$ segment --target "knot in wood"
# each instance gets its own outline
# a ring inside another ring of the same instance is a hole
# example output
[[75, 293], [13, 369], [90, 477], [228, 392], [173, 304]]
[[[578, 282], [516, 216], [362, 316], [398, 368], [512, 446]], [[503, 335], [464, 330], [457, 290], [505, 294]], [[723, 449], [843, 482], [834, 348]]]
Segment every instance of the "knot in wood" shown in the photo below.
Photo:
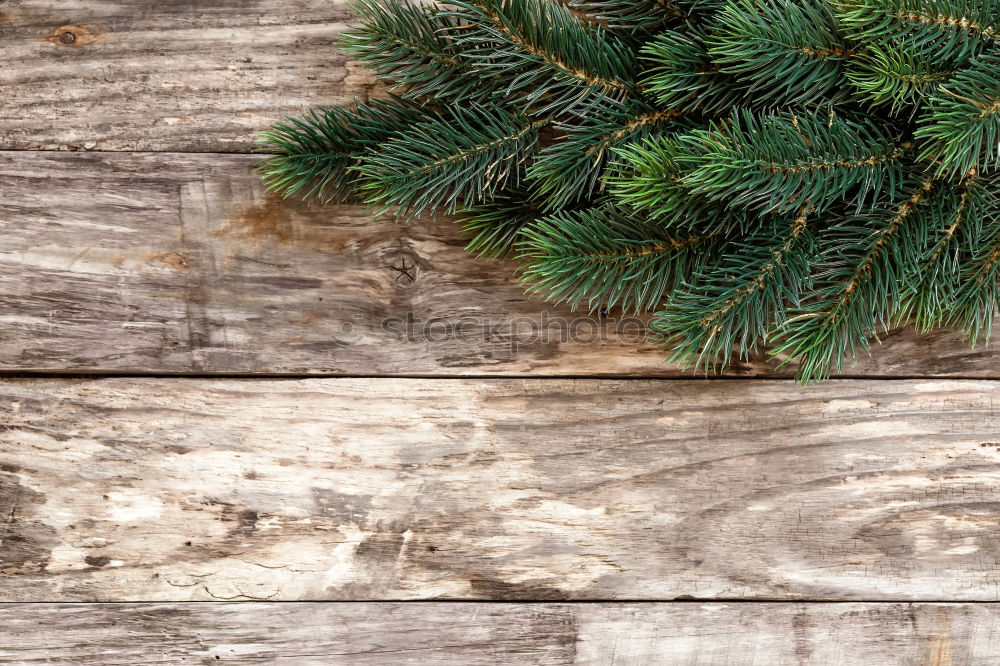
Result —
[[407, 255], [403, 255], [398, 261], [386, 267], [396, 273], [396, 281], [404, 280], [408, 283], [415, 283], [417, 265], [415, 261], [409, 261]]
[[82, 25], [72, 25], [70, 24], [57, 27], [49, 32], [44, 39], [50, 43], [63, 47], [77, 48], [91, 45], [97, 42], [103, 41], [104, 35], [99, 33], [97, 29]]

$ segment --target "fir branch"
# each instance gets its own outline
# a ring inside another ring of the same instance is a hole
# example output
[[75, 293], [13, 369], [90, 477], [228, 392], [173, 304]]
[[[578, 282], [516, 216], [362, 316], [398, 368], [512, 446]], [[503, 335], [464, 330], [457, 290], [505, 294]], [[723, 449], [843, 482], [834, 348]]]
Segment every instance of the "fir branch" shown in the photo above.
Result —
[[[460, 0], [425, 7], [417, 0], [356, 0], [362, 23], [343, 40], [346, 49], [404, 96], [347, 109], [319, 109], [261, 134], [261, 148], [274, 152], [260, 167], [269, 189], [326, 201], [363, 199], [380, 213], [396, 206], [398, 218], [457, 211], [470, 238], [469, 252], [502, 259], [519, 250], [525, 266], [520, 276], [531, 293], [593, 309], [659, 310], [653, 324], [675, 362], [708, 370], [725, 368], [735, 351], [744, 358], [765, 344], [808, 381], [827, 376], [889, 325], [911, 320], [921, 332], [942, 323], [963, 327], [970, 338], [988, 337], [1000, 296], [1000, 0], [829, 0], [760, 0]], [[606, 188], [611, 198], [593, 202]]]
[[566, 302], [575, 308], [584, 302], [590, 311], [618, 308], [627, 311], [644, 312], [653, 310], [662, 304], [668, 290], [685, 280], [711, 258], [718, 243], [718, 235], [688, 236], [670, 236], [661, 227], [607, 205], [576, 212], [563, 211], [543, 218], [525, 231], [521, 257], [525, 263], [520, 277], [528, 292], [558, 303]]
[[707, 41], [711, 58], [722, 72], [740, 77], [755, 98], [775, 106], [795, 104], [804, 105], [823, 99], [837, 99], [844, 81], [842, 62], [857, 54], [839, 31], [836, 19], [826, 0], [799, 0], [795, 3], [779, 0], [731, 0], [717, 16], [715, 29], [710, 32]]
[[847, 66], [847, 78], [858, 89], [860, 98], [869, 102], [874, 106], [890, 106], [893, 113], [898, 113], [905, 109], [919, 106], [941, 84], [955, 74], [955, 68], [948, 63], [932, 57], [873, 44], [868, 46], [864, 54], [851, 60]]
[[856, 203], [858, 207], [883, 195], [891, 198], [902, 177], [901, 159], [908, 145], [894, 140], [881, 128], [861, 116], [781, 113], [757, 116], [745, 111], [733, 114], [728, 125], [712, 123], [708, 130], [695, 130], [680, 137], [685, 147], [676, 157], [684, 184], [693, 192], [724, 203], [731, 208], [745, 207], [785, 213], [792, 212], [807, 201], [820, 212], [832, 203], [843, 201]]
[[715, 114], [728, 111], [746, 98], [744, 90], [736, 84], [736, 78], [721, 72], [709, 55], [703, 31], [695, 25], [681, 30], [665, 31], [642, 47], [639, 59], [652, 65], [645, 71], [641, 82], [644, 92], [653, 96], [658, 105], [684, 112], [698, 111], [708, 114]]
[[472, 69], [464, 59], [461, 50], [451, 37], [456, 23], [436, 5], [417, 4], [409, 0], [394, 0], [392, 4], [386, 4], [381, 0], [353, 0], [351, 7], [359, 15], [360, 25], [342, 35], [338, 44], [348, 55], [367, 66], [380, 79], [398, 87], [408, 87], [409, 96], [456, 101], [488, 93], [492, 89], [482, 77], [473, 75]]
[[785, 322], [787, 306], [798, 306], [800, 293], [809, 285], [810, 270], [817, 259], [816, 239], [807, 226], [809, 210], [807, 205], [790, 223], [787, 219], [756, 231], [741, 240], [733, 241], [723, 247], [720, 260], [710, 266], [689, 285], [675, 293], [664, 310], [658, 313], [651, 327], [663, 344], [673, 352], [668, 361], [682, 366], [721, 372], [729, 363], [734, 347], [738, 347], [742, 358], [747, 359], [767, 338], [768, 330]]
[[709, 24], [713, 21], [715, 16], [730, 0], [675, 0], [680, 8], [688, 14], [691, 18], [692, 22], [696, 22]]
[[659, 135], [630, 143], [614, 151], [618, 158], [605, 178], [611, 195], [618, 201], [670, 229], [681, 229], [696, 233], [710, 233], [722, 230], [747, 229], [754, 217], [739, 209], [727, 209], [724, 204], [694, 193], [684, 181], [677, 160], [685, 151], [685, 145], [675, 137]]
[[523, 238], [523, 233], [540, 215], [538, 207], [530, 203], [528, 193], [521, 191], [501, 192], [487, 203], [460, 209], [458, 221], [462, 224], [462, 231], [473, 235], [465, 247], [467, 251], [481, 258], [505, 259], [512, 255], [517, 245]]
[[581, 112], [610, 100], [623, 100], [632, 92], [636, 63], [635, 54], [620, 40], [598, 26], [579, 22], [568, 8], [551, 0], [454, 0], [455, 11], [448, 14], [459, 22], [456, 40], [463, 50], [467, 62], [481, 74], [500, 77], [507, 82], [502, 92], [517, 103], [527, 105], [535, 115], [574, 111]]
[[623, 32], [627, 34], [641, 36], [663, 28], [671, 22], [679, 19], [684, 20], [692, 18], [678, 5], [671, 0], [570, 0], [569, 5], [573, 10], [582, 12], [592, 20], [598, 21], [610, 30]]
[[968, 246], [968, 241], [977, 238], [982, 224], [982, 214], [989, 198], [976, 173], [969, 173], [963, 181], [956, 185], [941, 183], [934, 191], [923, 211], [927, 233], [925, 247], [914, 253], [905, 274], [894, 316], [898, 322], [910, 321], [918, 332], [925, 332], [944, 324], [956, 307], [961, 274], [963, 249]]
[[915, 188], [909, 198], [891, 213], [876, 210], [867, 215], [848, 219], [828, 229], [819, 239], [823, 254], [823, 263], [820, 268], [821, 286], [803, 296], [804, 305], [789, 311], [789, 319], [775, 329], [773, 355], [782, 358], [781, 366], [798, 360], [798, 378], [805, 382], [827, 378], [834, 369], [841, 370], [844, 357], [856, 361], [858, 350], [869, 351], [869, 339], [887, 326], [892, 306], [898, 299], [909, 258], [923, 246], [927, 223], [920, 219], [921, 209], [935, 185], [934, 181], [924, 181]]
[[971, 345], [981, 339], [989, 342], [995, 317], [999, 314], [998, 305], [1000, 301], [1000, 176], [995, 173], [987, 177], [979, 176], [976, 183], [977, 191], [973, 200], [979, 208], [970, 214], [970, 223], [966, 223], [967, 249], [962, 258], [960, 280], [950, 304], [950, 311], [945, 320], [946, 325], [962, 327]]
[[486, 201], [503, 189], [516, 187], [523, 179], [525, 166], [537, 149], [539, 128], [546, 121], [532, 121], [523, 115], [471, 103], [467, 108], [449, 107], [440, 115], [433, 115], [413, 124], [404, 135], [394, 136], [377, 150], [369, 152], [354, 170], [361, 176], [360, 190], [366, 203], [374, 205], [379, 214], [397, 206], [397, 218], [410, 219], [426, 212], [433, 215], [440, 211], [453, 214], [461, 203], [472, 205]]
[[321, 107], [311, 110], [301, 118], [287, 118], [284, 123], [277, 123], [258, 136], [257, 149], [275, 154], [256, 166], [268, 188], [285, 196], [295, 195], [304, 200], [316, 199], [322, 203], [355, 201], [358, 195], [351, 169], [355, 167], [366, 150], [382, 144], [396, 134], [404, 131], [413, 123], [425, 117], [427, 112], [423, 107], [397, 97], [386, 100], [375, 100], [367, 104], [356, 101], [354, 111], [338, 107]]
[[1000, 0], [834, 0], [834, 6], [840, 23], [852, 38], [860, 43], [873, 41], [888, 45], [897, 42], [896, 47], [909, 51], [913, 50], [940, 58], [962, 60], [978, 54], [988, 45], [1000, 41]]
[[976, 172], [1000, 167], [1000, 54], [988, 54], [974, 61], [969, 68], [961, 71], [945, 86], [941, 86], [939, 93], [931, 97], [927, 112], [921, 119], [921, 126], [914, 134], [915, 138], [928, 142], [920, 153], [920, 159], [935, 161], [938, 175], [960, 176], [972, 170]]
[[596, 108], [589, 114], [585, 122], [561, 123], [555, 126], [565, 134], [543, 149], [528, 170], [528, 179], [532, 187], [533, 197], [542, 202], [543, 211], [550, 211], [566, 207], [591, 198], [603, 188], [601, 176], [613, 151], [629, 142], [645, 138], [676, 124], [680, 113], [669, 110], [658, 110], [640, 102]]

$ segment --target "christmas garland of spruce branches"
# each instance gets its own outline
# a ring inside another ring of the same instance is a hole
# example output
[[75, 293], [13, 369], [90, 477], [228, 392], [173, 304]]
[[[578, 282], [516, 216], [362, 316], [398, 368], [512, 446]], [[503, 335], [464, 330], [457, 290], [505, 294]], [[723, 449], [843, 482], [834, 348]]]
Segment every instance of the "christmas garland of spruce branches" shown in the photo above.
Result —
[[339, 45], [396, 93], [347, 109], [328, 106], [278, 124], [261, 135], [263, 177], [271, 190], [323, 202], [362, 202], [405, 221], [421, 214], [457, 214], [472, 237], [467, 249], [483, 257], [519, 257], [521, 278], [530, 292], [575, 306], [655, 313], [651, 327], [676, 364], [720, 372], [735, 354], [745, 358], [765, 345], [782, 363], [797, 362], [802, 381], [826, 378], [888, 327], [909, 321], [920, 332], [943, 325], [962, 329], [971, 342], [987, 337], [997, 308], [1000, 261], [1000, 0], [568, 0], [452, 0], [445, 6], [404, 0], [355, 0], [360, 23]]

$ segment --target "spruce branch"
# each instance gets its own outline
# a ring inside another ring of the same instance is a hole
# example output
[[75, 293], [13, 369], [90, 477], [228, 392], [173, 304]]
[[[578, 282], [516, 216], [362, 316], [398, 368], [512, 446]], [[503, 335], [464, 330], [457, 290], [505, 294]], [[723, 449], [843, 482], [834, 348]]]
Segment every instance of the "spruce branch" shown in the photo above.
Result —
[[456, 22], [436, 5], [418, 4], [409, 0], [393, 0], [392, 5], [379, 0], [353, 0], [350, 7], [359, 15], [360, 23], [353, 30], [343, 34], [338, 44], [349, 56], [367, 66], [380, 79], [398, 88], [406, 87], [410, 96], [457, 102], [469, 97], [480, 96], [490, 91], [489, 81], [475, 75], [453, 38]]
[[599, 193], [603, 186], [600, 179], [614, 150], [634, 141], [648, 137], [676, 125], [680, 114], [671, 110], [658, 110], [639, 101], [596, 108], [583, 120], [558, 123], [555, 128], [563, 133], [550, 145], [542, 149], [534, 163], [529, 168], [527, 174], [534, 198], [540, 201], [545, 212], [554, 211], [587, 200]]
[[568, 303], [575, 308], [584, 302], [589, 311], [606, 310], [617, 307], [625, 311], [648, 312], [660, 306], [671, 287], [685, 280], [711, 258], [718, 243], [719, 235], [669, 235], [659, 226], [621, 211], [611, 204], [574, 212], [564, 211], [544, 217], [524, 231], [521, 257], [524, 263], [520, 278], [529, 293], [539, 295], [555, 303]]
[[690, 22], [710, 24], [713, 21], [715, 16], [730, 0], [676, 0], [678, 5], [690, 18]]
[[736, 347], [741, 358], [746, 359], [767, 341], [768, 331], [785, 321], [787, 308], [799, 305], [800, 293], [809, 286], [812, 268], [817, 259], [816, 239], [808, 227], [809, 206], [805, 206], [791, 222], [786, 219], [754, 231], [742, 239], [732, 241], [721, 248], [719, 261], [710, 265], [690, 284], [675, 292], [664, 309], [657, 314], [650, 327], [662, 344], [673, 352], [668, 361], [690, 369], [720, 372], [727, 367]]
[[367, 104], [356, 100], [354, 111], [339, 107], [320, 107], [307, 112], [302, 118], [287, 118], [285, 122], [275, 124], [268, 130], [260, 133], [257, 142], [258, 150], [274, 154], [256, 166], [268, 189], [289, 197], [294, 195], [304, 200], [316, 199], [322, 203], [355, 201], [358, 197], [352, 171], [365, 151], [383, 143], [396, 134], [405, 131], [413, 123], [426, 116], [427, 111], [417, 104], [395, 96], [385, 100], [375, 100]]
[[888, 45], [894, 43], [905, 50], [930, 54], [940, 58], [963, 60], [982, 52], [983, 48], [1000, 41], [1000, 0], [834, 0], [833, 5], [841, 25], [856, 42], [863, 43], [873, 41]]
[[955, 68], [948, 63], [924, 54], [919, 54], [869, 43], [864, 53], [847, 63], [847, 78], [857, 88], [860, 98], [875, 106], [889, 106], [894, 114], [908, 108], [912, 110], [921, 105], [931, 93], [955, 74]]
[[790, 310], [788, 319], [777, 327], [772, 336], [775, 342], [771, 352], [782, 359], [782, 366], [797, 360], [799, 380], [810, 381], [827, 378], [834, 369], [841, 370], [845, 357], [855, 362], [859, 351], [868, 352], [870, 338], [887, 327], [893, 304], [897, 301], [909, 259], [922, 247], [927, 227], [926, 220], [920, 220], [926, 200], [936, 184], [927, 179], [915, 187], [908, 199], [891, 212], [876, 209], [870, 214], [848, 218], [828, 228], [819, 238], [822, 249], [819, 286], [802, 297], [804, 305]]
[[959, 184], [941, 183], [935, 189], [923, 209], [922, 216], [926, 229], [926, 238], [922, 247], [910, 257], [894, 315], [897, 322], [911, 322], [918, 332], [927, 332], [945, 323], [957, 306], [963, 256], [970, 246], [969, 241], [979, 237], [984, 209], [988, 203], [988, 196], [976, 173], [970, 173]]
[[752, 218], [745, 211], [727, 209], [724, 204], [694, 193], [684, 181], [678, 164], [680, 156], [685, 155], [685, 145], [675, 136], [658, 135], [630, 143], [615, 150], [617, 160], [610, 168], [605, 178], [611, 196], [634, 211], [645, 215], [665, 228], [685, 230], [694, 233], [711, 233], [723, 230], [747, 229]]
[[695, 130], [679, 137], [685, 148], [676, 156], [683, 183], [693, 192], [727, 204], [731, 208], [747, 208], [788, 214], [808, 201], [819, 213], [834, 202], [853, 202], [859, 208], [883, 194], [891, 198], [903, 176], [901, 159], [908, 145], [891, 136], [883, 129], [862, 116], [810, 113], [799, 115], [787, 112], [758, 115], [745, 110], [733, 114], [728, 124], [711, 123], [708, 130]]
[[844, 83], [843, 62], [857, 53], [840, 32], [833, 12], [826, 0], [799, 0], [794, 3], [781, 0], [730, 0], [716, 16], [716, 25], [707, 38], [710, 57], [722, 72], [740, 77], [754, 98], [775, 106], [804, 105], [823, 99], [837, 98]]
[[969, 341], [973, 345], [982, 338], [987, 344], [991, 336], [993, 322], [998, 314], [998, 302], [1000, 298], [1000, 176], [995, 173], [985, 177], [981, 175], [976, 180], [973, 200], [978, 209], [970, 213], [971, 221], [965, 225], [967, 239], [962, 257], [961, 271], [958, 285], [951, 300], [951, 308], [945, 321], [947, 325], [961, 327]]
[[323, 201], [365, 201], [379, 213], [395, 207], [398, 220], [426, 213], [456, 213], [470, 239], [466, 249], [482, 257], [521, 256], [521, 279], [530, 293], [587, 308], [655, 312], [653, 326], [676, 363], [715, 371], [766, 346], [785, 363], [798, 362], [800, 379], [821, 379], [864, 350], [887, 326], [911, 322], [921, 331], [944, 324], [963, 328], [972, 341], [989, 336], [1000, 289], [1000, 0], [462, 0], [426, 5], [417, 0], [355, 0], [361, 23], [341, 44], [401, 95], [347, 109], [322, 108], [275, 125], [260, 136], [260, 148], [271, 152], [260, 168], [269, 189]]
[[610, 30], [641, 37], [649, 33], [663, 28], [671, 22], [691, 18], [679, 5], [670, 0], [570, 0], [568, 4], [573, 10], [581, 12], [593, 20], [598, 21]]
[[619, 101], [628, 97], [634, 88], [633, 80], [637, 64], [634, 52], [622, 41], [599, 26], [578, 20], [568, 8], [552, 0], [453, 0], [454, 10], [448, 14], [457, 21], [456, 42], [462, 49], [467, 62], [482, 75], [501, 78], [507, 83], [502, 92], [517, 104], [526, 104], [535, 115], [574, 111], [581, 113], [608, 100]]
[[921, 127], [914, 133], [915, 139], [928, 142], [919, 155], [921, 159], [937, 162], [936, 170], [939, 175], [960, 176], [969, 172], [996, 169], [1000, 164], [1000, 54], [989, 53], [974, 61], [969, 67], [956, 74], [950, 82], [940, 87], [940, 92], [932, 96], [926, 113], [921, 119]]
[[424, 213], [454, 213], [460, 204], [473, 205], [487, 201], [501, 190], [518, 186], [523, 181], [525, 166], [537, 149], [539, 128], [546, 120], [531, 121], [527, 116], [473, 103], [464, 109], [460, 106], [448, 107], [443, 113], [431, 115], [411, 125], [404, 134], [394, 135], [379, 148], [365, 154], [354, 171], [362, 178], [359, 187], [365, 203], [373, 205], [380, 214], [396, 207], [398, 219], [411, 219]]
[[698, 111], [708, 114], [716, 114], [726, 112], [747, 98], [734, 76], [722, 73], [709, 54], [703, 30], [697, 26], [689, 26], [684, 29], [663, 32], [654, 39], [644, 45], [640, 51], [640, 60], [651, 65], [645, 70], [641, 83], [644, 92], [652, 96], [660, 106], [685, 112]]
[[501, 260], [510, 257], [523, 239], [523, 232], [541, 215], [537, 206], [530, 202], [528, 194], [524, 191], [500, 192], [487, 203], [465, 207], [459, 211], [458, 221], [462, 226], [462, 231], [473, 236], [466, 245], [465, 250], [481, 258], [497, 259]]

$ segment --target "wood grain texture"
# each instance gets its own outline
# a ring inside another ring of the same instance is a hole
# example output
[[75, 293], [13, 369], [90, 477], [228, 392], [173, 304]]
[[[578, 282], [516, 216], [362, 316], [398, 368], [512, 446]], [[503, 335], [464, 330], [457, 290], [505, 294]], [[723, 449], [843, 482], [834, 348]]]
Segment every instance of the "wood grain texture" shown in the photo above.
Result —
[[339, 665], [434, 664], [438, 666], [548, 665], [611, 666], [708, 666], [830, 666], [834, 664], [876, 666], [988, 666], [1000, 663], [1000, 608], [994, 605], [930, 604], [760, 604], [624, 603], [620, 604], [336, 603], [242, 604], [0, 605], [0, 664], [60, 663], [114, 665], [196, 663]]
[[354, 16], [344, 0], [213, 0], [207, 3], [188, 0], [7, 0], [0, 5], [0, 61], [10, 65], [0, 69], [0, 87], [5, 93], [0, 112], [0, 149], [203, 151], [247, 152], [252, 150], [254, 135], [276, 119], [318, 104], [346, 104], [355, 96], [367, 98], [373, 83], [332, 44]]
[[0, 549], [0, 601], [377, 600], [447, 598], [524, 600], [643, 599], [999, 600], [997, 510], [1000, 500], [1000, 416], [993, 405], [1000, 383], [980, 381], [834, 381], [806, 389], [787, 382], [372, 379], [235, 380], [109, 378], [101, 380], [8, 380], [0, 388], [0, 515], [7, 517]]
[[[186, 373], [285, 373], [459, 375], [691, 376], [661, 363], [664, 354], [642, 339], [643, 321], [621, 316], [590, 317], [525, 297], [512, 275], [515, 266], [475, 260], [461, 249], [465, 241], [455, 224], [445, 220], [398, 225], [387, 219], [374, 220], [359, 207], [326, 208], [268, 198], [253, 170], [256, 156], [218, 155], [0, 152], [0, 232], [0, 369]], [[1000, 374], [1000, 358], [994, 345], [971, 350], [947, 331], [920, 337], [897, 330], [875, 349], [873, 358], [845, 371], [858, 376], [943, 376], [994, 377]], [[779, 376], [772, 363], [734, 364], [729, 376]]]

